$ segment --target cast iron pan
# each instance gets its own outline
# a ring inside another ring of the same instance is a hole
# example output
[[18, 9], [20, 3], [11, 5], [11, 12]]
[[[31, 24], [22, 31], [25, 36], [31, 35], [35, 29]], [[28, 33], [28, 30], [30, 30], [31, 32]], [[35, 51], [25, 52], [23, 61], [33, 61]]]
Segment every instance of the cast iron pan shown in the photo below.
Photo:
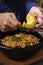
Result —
[[7, 55], [6, 56], [12, 59], [16, 59], [16, 60], [28, 58], [29, 56], [29, 58], [34, 55], [42, 48], [43, 44], [43, 39], [41, 35], [37, 32], [36, 31], [32, 31], [28, 32], [24, 30], [18, 30], [16, 31], [3, 33], [0, 34], [0, 39], [3, 39], [5, 36], [14, 34], [22, 32], [23, 34], [25, 31], [26, 34], [30, 34], [34, 35], [40, 39], [40, 43], [39, 44], [32, 47], [22, 48], [12, 48], [4, 46], [0, 43], [0, 51], [5, 52], [3, 53]]

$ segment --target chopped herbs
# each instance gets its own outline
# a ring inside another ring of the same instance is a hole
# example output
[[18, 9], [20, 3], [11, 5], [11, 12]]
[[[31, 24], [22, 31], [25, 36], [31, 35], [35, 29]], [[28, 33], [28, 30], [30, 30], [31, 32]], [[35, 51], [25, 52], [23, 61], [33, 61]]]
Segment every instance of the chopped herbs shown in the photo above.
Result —
[[14, 36], [12, 36], [13, 41], [18, 41], [22, 39], [20, 36], [18, 38], [15, 34]]

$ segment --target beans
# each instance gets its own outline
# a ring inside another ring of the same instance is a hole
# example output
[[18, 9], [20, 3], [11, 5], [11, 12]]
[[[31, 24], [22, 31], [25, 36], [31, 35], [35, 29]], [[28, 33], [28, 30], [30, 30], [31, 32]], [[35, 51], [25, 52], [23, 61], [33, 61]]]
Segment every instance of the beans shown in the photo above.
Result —
[[1, 43], [6, 46], [13, 48], [18, 48], [16, 47], [20, 48], [24, 48], [28, 46], [30, 46], [30, 47], [34, 45], [39, 44], [40, 40], [40, 39], [33, 35], [24, 33], [20, 33], [18, 34], [14, 34], [18, 37], [21, 37], [21, 40], [12, 40], [12, 36], [6, 36], [6, 37], [2, 39]]

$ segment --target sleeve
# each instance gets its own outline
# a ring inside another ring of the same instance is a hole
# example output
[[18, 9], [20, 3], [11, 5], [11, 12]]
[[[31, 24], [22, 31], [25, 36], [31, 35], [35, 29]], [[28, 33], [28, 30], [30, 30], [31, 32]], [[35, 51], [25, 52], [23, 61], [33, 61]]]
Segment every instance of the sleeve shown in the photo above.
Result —
[[28, 13], [30, 9], [34, 6], [38, 7], [39, 5], [37, 3], [36, 4], [34, 0], [26, 0], [26, 13]]
[[4, 2], [0, 2], [0, 13], [6, 12], [10, 12], [11, 11], [10, 7], [7, 6]]

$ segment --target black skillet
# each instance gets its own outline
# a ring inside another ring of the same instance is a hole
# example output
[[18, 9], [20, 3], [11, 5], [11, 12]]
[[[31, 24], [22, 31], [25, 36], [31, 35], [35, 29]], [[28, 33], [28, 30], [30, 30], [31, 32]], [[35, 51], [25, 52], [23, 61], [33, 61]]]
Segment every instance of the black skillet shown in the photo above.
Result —
[[34, 35], [40, 39], [40, 43], [37, 45], [31, 47], [23, 48], [12, 48], [4, 46], [0, 43], [0, 51], [4, 52], [6, 55], [7, 56], [12, 59], [16, 59], [16, 60], [20, 59], [24, 59], [28, 57], [30, 58], [30, 57], [34, 55], [42, 48], [43, 44], [43, 39], [41, 35], [37, 32], [36, 31], [32, 31], [28, 32], [24, 30], [18, 30], [16, 31], [3, 33], [0, 34], [0, 39], [3, 39], [5, 36], [14, 34], [22, 32], [23, 34], [25, 31], [26, 34], [30, 34]]

